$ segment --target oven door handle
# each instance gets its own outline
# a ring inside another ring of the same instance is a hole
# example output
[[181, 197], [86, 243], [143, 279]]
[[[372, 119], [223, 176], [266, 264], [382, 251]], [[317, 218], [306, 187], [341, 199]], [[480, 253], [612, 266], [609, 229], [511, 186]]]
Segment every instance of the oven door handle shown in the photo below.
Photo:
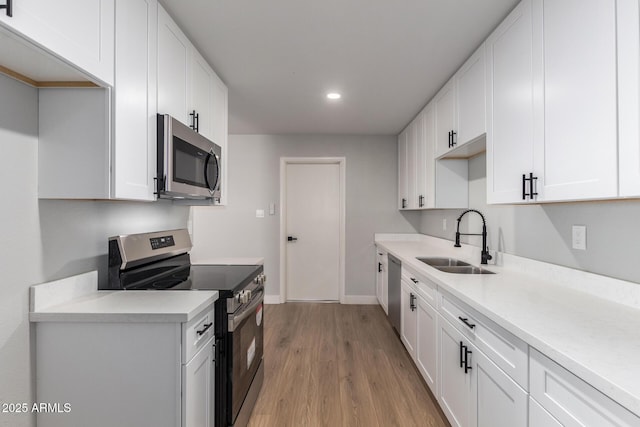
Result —
[[261, 289], [256, 297], [254, 297], [252, 301], [248, 306], [238, 313], [236, 314], [229, 315], [228, 324], [228, 332], [232, 332], [248, 317], [249, 317], [258, 306], [263, 303], [264, 297], [264, 290]]

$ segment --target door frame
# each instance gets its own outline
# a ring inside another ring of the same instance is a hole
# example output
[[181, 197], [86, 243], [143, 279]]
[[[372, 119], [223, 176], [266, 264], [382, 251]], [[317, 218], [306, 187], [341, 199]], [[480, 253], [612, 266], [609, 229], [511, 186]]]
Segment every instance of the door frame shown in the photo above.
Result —
[[338, 273], [339, 277], [339, 303], [345, 304], [345, 265], [346, 253], [345, 249], [346, 223], [346, 157], [280, 157], [280, 163], [280, 264], [280, 303], [285, 303], [287, 294], [287, 232], [286, 228], [287, 220], [287, 202], [286, 197], [287, 165], [292, 164], [339, 164], [339, 217], [339, 269]]

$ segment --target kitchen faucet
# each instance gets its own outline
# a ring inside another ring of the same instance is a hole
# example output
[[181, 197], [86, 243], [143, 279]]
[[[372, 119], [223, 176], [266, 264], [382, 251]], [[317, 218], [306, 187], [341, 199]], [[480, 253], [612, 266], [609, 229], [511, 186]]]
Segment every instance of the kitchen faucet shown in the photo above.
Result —
[[[487, 237], [486, 224], [485, 219], [482, 213], [477, 210], [471, 209], [465, 211], [458, 217], [457, 222], [457, 228], [455, 240], [455, 247], [461, 247], [460, 242], [460, 235], [482, 235], [482, 240], [481, 264], [488, 264], [487, 261], [492, 259], [492, 257], [489, 253], [487, 243]], [[460, 233], [459, 229], [461, 220], [465, 214], [470, 212], [474, 212], [478, 214], [482, 219], [483, 225], [481, 234], [473, 233]]]

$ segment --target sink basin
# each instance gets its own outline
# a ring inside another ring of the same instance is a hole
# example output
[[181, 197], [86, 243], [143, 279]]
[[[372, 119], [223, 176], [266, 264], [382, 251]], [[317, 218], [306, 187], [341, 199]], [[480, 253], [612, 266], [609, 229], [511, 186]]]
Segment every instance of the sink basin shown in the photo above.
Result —
[[465, 266], [433, 266], [440, 270], [448, 273], [461, 274], [495, 274], [494, 272], [478, 267], [469, 265]]
[[436, 268], [441, 267], [451, 267], [468, 266], [472, 266], [468, 263], [455, 259], [451, 258], [439, 257], [428, 257], [424, 258], [416, 258], [420, 261]]

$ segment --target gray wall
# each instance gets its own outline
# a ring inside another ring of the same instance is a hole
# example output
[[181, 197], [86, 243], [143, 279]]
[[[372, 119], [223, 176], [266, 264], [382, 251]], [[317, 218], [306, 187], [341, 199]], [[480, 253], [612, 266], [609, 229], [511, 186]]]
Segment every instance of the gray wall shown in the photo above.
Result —
[[[38, 157], [38, 91], [0, 74], [0, 178], [4, 185], [0, 213], [0, 233], [2, 240], [0, 247], [0, 269], [2, 276], [0, 287], [0, 402], [32, 402], [34, 398], [34, 361], [33, 331], [28, 322], [28, 286], [95, 269], [103, 272], [106, 266], [107, 238], [112, 235], [186, 226], [189, 212], [188, 207], [176, 207], [167, 203], [98, 202], [90, 201], [57, 201], [37, 200]], [[0, 414], [0, 427], [35, 426], [35, 416], [21, 414]]]
[[[640, 271], [637, 267], [640, 250], [640, 226], [637, 222], [640, 217], [640, 204], [639, 200], [547, 204], [522, 206], [486, 205], [486, 156], [482, 154], [469, 161], [469, 206], [482, 212], [487, 218], [490, 248], [496, 248], [507, 253], [640, 283]], [[454, 240], [455, 227], [446, 233], [442, 231], [442, 218], [446, 217], [454, 220], [461, 211], [435, 211], [422, 213], [420, 229], [422, 233]], [[587, 251], [574, 250], [571, 245], [572, 225], [587, 225]], [[471, 232], [480, 231], [481, 224], [477, 218], [465, 216], [464, 221], [470, 220], [469, 225]], [[469, 243], [480, 246], [480, 238], [469, 238]]]
[[[193, 210], [194, 242], [193, 261], [205, 261], [210, 257], [246, 256], [265, 257], [265, 270], [268, 277], [267, 295], [278, 295], [281, 273], [279, 269], [279, 203], [280, 197], [279, 170], [281, 157], [346, 157], [346, 295], [375, 295], [375, 263], [373, 237], [375, 232], [416, 232], [420, 220], [419, 213], [413, 212], [402, 214], [396, 209], [397, 177], [397, 150], [395, 137], [367, 136], [257, 135], [231, 135], [229, 139], [228, 207], [198, 207]], [[268, 216], [269, 203], [276, 203], [277, 215]], [[255, 218], [255, 209], [265, 209], [266, 218]]]

